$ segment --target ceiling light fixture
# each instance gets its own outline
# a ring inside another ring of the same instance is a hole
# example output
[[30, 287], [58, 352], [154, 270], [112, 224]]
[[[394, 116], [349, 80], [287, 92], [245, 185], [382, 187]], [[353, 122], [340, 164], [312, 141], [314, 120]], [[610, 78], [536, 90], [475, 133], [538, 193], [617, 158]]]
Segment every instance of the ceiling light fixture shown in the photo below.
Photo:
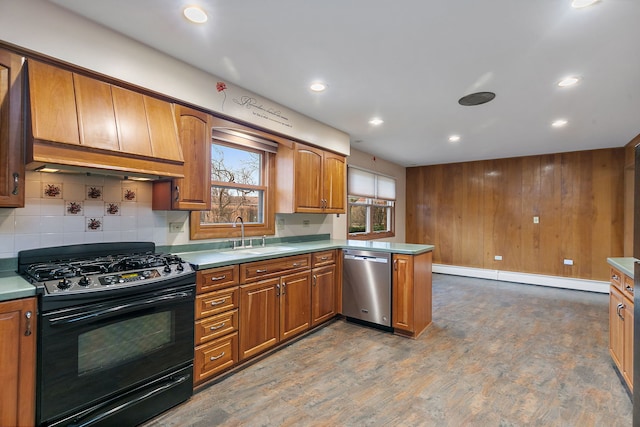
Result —
[[559, 119], [552, 122], [552, 126], [556, 128], [564, 127], [568, 122], [567, 120], [563, 119]]
[[448, 138], [449, 142], [456, 142], [460, 141], [461, 137], [458, 135], [452, 135]]
[[578, 83], [581, 79], [581, 77], [577, 76], [567, 76], [558, 82], [557, 85], [560, 87], [569, 87], [574, 85]]
[[378, 118], [374, 118], [370, 120], [369, 119], [369, 124], [376, 126], [380, 125], [381, 124], [385, 122], [382, 119]]
[[571, 4], [572, 8], [582, 8], [590, 6], [598, 2], [600, 0], [573, 0]]
[[310, 89], [315, 92], [321, 92], [325, 90], [327, 85], [321, 82], [315, 82], [310, 85]]
[[186, 18], [191, 22], [200, 24], [201, 23], [207, 22], [208, 18], [207, 14], [199, 7], [191, 6], [193, 7], [188, 7], [184, 9], [183, 13]]

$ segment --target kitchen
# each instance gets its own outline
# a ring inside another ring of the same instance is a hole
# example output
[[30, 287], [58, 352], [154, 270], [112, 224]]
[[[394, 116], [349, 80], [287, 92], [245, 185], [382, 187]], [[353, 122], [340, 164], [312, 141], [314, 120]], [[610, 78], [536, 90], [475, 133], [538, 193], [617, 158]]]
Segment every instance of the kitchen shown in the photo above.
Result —
[[[27, 197], [37, 205], [28, 204], [24, 210], [2, 209], [2, 215], [8, 218], [2, 223], [13, 222], [16, 228], [1, 235], [2, 243], [1, 248], [14, 248], [2, 253], [2, 258], [14, 258], [19, 250], [90, 241], [99, 238], [106, 241], [121, 240], [123, 236], [134, 235], [139, 241], [153, 241], [160, 245], [180, 245], [192, 243], [189, 239], [189, 213], [177, 211], [153, 211], [151, 189], [148, 183], [123, 183], [116, 179], [97, 176], [83, 177], [61, 176], [60, 181], [29, 174], [27, 178]], [[103, 28], [98, 29], [88, 21], [80, 20], [48, 2], [26, 3], [42, 12], [41, 28], [51, 28], [52, 34], [63, 22], [74, 23], [69, 27], [80, 33], [87, 44], [77, 44], [75, 34], [60, 33], [58, 41], [43, 38], [20, 29], [29, 28], [28, 7], [15, 4], [3, 4], [2, 16], [16, 16], [13, 22], [3, 22], [1, 38], [16, 45], [26, 47], [100, 72], [163, 93], [171, 86], [170, 91], [187, 91], [195, 103], [203, 96], [202, 105], [212, 104], [211, 110], [223, 108], [220, 103], [226, 94], [225, 109], [231, 109], [232, 91], [238, 89], [228, 83], [228, 89], [222, 93], [212, 91], [217, 97], [195, 92], [184, 82], [198, 78], [199, 72], [187, 68]], [[275, 218], [276, 236], [281, 237], [327, 234], [339, 239], [346, 237], [346, 215], [277, 214]], [[397, 242], [406, 241], [404, 219], [412, 213], [404, 211], [406, 198], [404, 168], [376, 156], [351, 148], [348, 163], [394, 177], [397, 185], [395, 238], [385, 240]], [[44, 184], [61, 184], [65, 199], [83, 201], [88, 216], [104, 217], [104, 230], [93, 234], [85, 230], [84, 216], [64, 215], [58, 199], [47, 200], [39, 196]], [[159, 74], [129, 71], [121, 65], [128, 62], [130, 67], [140, 63], [140, 58], [165, 70]], [[87, 201], [84, 193], [87, 187], [102, 187], [105, 200]], [[121, 215], [108, 216], [104, 214], [104, 202], [120, 203]], [[631, 140], [637, 133], [621, 138], [611, 137], [613, 147], [621, 147]], [[479, 268], [480, 272], [501, 270], [482, 261], [470, 264]], [[122, 201], [122, 192], [135, 192], [136, 201]], [[606, 256], [623, 255], [609, 250], [602, 258], [602, 268], [606, 268]], [[607, 279], [600, 273], [594, 273], [593, 277], [586, 276], [598, 283]], [[94, 52], [93, 46], [103, 46], [98, 56]], [[40, 212], [57, 212], [40, 219]], [[171, 75], [186, 76], [177, 82]], [[576, 261], [576, 267], [582, 268], [584, 263]], [[541, 214], [541, 221], [547, 221], [547, 217]], [[511, 262], [504, 252], [506, 262]], [[436, 252], [442, 245], [436, 244]], [[58, 19], [47, 20], [55, 15]]]

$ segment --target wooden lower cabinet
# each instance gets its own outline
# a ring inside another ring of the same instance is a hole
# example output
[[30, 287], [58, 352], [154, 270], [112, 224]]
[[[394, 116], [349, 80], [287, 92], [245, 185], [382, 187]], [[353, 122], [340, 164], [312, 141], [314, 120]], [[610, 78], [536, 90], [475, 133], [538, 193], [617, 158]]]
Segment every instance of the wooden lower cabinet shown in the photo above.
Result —
[[25, 298], [0, 303], [0, 385], [0, 426], [33, 426], [35, 421], [35, 377], [36, 355], [36, 298]]
[[197, 292], [195, 304], [194, 347], [194, 385], [198, 385], [220, 373], [229, 369], [238, 363], [239, 359], [238, 347], [239, 335], [239, 309], [240, 289], [238, 285], [238, 265], [197, 271], [196, 286]]
[[634, 325], [633, 280], [616, 269], [611, 268], [610, 302], [609, 309], [609, 331], [610, 335], [609, 344], [609, 351], [614, 363], [630, 390], [633, 391], [633, 343]]
[[243, 360], [262, 352], [276, 345], [279, 339], [279, 314], [278, 303], [280, 278], [275, 278], [240, 286], [240, 359]]
[[310, 325], [311, 283], [311, 273], [309, 271], [283, 276], [281, 279], [281, 286], [279, 303], [280, 317], [279, 339], [282, 341], [297, 335], [309, 329]]
[[432, 251], [416, 255], [393, 254], [392, 288], [392, 325], [395, 333], [413, 338], [417, 338], [432, 322]]
[[315, 268], [312, 270], [311, 319], [311, 327], [315, 326], [336, 316], [336, 265], [331, 265], [325, 267]]

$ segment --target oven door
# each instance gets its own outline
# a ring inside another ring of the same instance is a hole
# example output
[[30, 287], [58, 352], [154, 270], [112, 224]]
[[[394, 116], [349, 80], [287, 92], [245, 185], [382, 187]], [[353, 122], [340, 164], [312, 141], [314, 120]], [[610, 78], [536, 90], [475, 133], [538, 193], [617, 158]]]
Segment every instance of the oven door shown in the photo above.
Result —
[[42, 314], [39, 368], [38, 421], [43, 423], [68, 415], [149, 382], [179, 367], [192, 363], [195, 285], [189, 285], [91, 305], [57, 310]]

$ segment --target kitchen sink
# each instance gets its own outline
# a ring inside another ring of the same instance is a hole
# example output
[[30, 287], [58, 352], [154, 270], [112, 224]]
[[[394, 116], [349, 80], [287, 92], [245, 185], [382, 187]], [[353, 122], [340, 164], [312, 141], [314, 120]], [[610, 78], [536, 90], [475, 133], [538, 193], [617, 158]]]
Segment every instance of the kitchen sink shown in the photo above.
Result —
[[257, 247], [243, 248], [232, 250], [224, 251], [220, 253], [235, 255], [261, 255], [270, 254], [294, 250], [297, 248], [286, 246], [275, 245], [273, 246]]

